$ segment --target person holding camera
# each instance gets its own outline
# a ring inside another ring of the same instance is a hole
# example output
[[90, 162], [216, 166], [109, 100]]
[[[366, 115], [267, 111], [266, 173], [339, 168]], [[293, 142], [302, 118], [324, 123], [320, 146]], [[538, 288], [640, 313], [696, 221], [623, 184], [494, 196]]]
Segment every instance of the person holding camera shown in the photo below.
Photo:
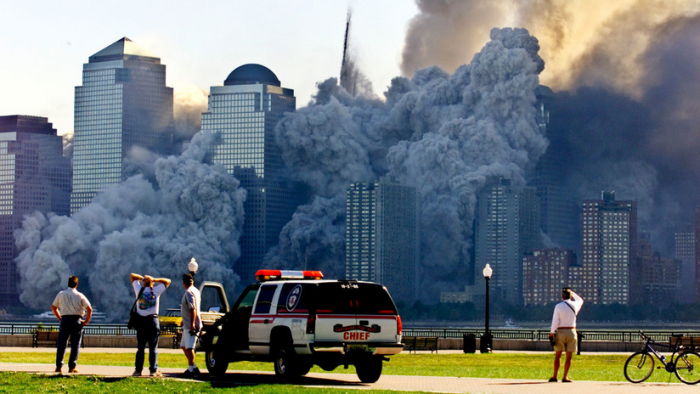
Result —
[[182, 331], [181, 347], [188, 361], [188, 368], [181, 376], [187, 378], [195, 378], [199, 376], [200, 372], [195, 363], [195, 349], [197, 340], [197, 336], [202, 327], [202, 322], [200, 314], [201, 295], [199, 291], [194, 285], [194, 277], [190, 274], [184, 274], [182, 279], [185, 292], [181, 301]]
[[554, 370], [553, 375], [548, 382], [557, 382], [558, 371], [560, 367], [560, 360], [562, 352], [566, 352], [566, 357], [562, 382], [572, 382], [568, 375], [571, 364], [572, 354], [577, 351], [578, 339], [576, 329], [576, 318], [584, 302], [582, 298], [568, 287], [562, 289], [562, 301], [555, 306], [549, 337], [551, 343], [555, 352], [554, 361]]
[[159, 297], [171, 283], [170, 279], [164, 278], [155, 278], [149, 275], [142, 276], [131, 272], [130, 277], [130, 281], [137, 298], [136, 303], [137, 307], [136, 310], [140, 318], [138, 327], [136, 327], [137, 335], [137, 351], [135, 357], [135, 370], [132, 376], [141, 376], [144, 363], [145, 348], [148, 343], [149, 351], [150, 376], [155, 377], [162, 377], [162, 373], [158, 369], [157, 359], [158, 357], [158, 346], [160, 330], [160, 324], [158, 319], [159, 303]]

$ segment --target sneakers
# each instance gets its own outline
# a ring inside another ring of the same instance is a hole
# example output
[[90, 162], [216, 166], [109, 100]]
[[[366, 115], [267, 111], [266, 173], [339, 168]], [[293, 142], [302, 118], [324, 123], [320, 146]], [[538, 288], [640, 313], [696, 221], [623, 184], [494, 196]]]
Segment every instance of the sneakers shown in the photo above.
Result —
[[71, 370], [70, 368], [69, 373], [77, 373], [75, 374], [79, 373], [79, 370], [75, 368], [72, 369]]
[[55, 370], [56, 373], [61, 374], [62, 374], [62, 367], [56, 367]]
[[200, 371], [198, 368], [194, 368], [194, 370], [193, 371], [187, 370], [183, 373], [180, 376], [180, 377], [185, 378], [195, 378], [199, 377], [200, 373]]
[[163, 374], [159, 371], [154, 371], [150, 373], [150, 376], [153, 377], [163, 377]]
[[131, 376], [134, 377], [138, 377], [142, 376], [142, 372], [140, 371], [134, 371]]

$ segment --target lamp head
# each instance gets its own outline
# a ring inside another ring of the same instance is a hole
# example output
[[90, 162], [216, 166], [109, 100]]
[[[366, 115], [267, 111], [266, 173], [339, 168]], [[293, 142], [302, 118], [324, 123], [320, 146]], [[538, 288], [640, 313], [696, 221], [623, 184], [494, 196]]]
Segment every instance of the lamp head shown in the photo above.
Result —
[[483, 273], [484, 278], [490, 279], [493, 273], [493, 271], [489, 264], [485, 264], [487, 265], [484, 268], [482, 273]]
[[196, 273], [198, 269], [198, 264], [195, 258], [193, 256], [187, 266], [189, 271], [193, 273]]

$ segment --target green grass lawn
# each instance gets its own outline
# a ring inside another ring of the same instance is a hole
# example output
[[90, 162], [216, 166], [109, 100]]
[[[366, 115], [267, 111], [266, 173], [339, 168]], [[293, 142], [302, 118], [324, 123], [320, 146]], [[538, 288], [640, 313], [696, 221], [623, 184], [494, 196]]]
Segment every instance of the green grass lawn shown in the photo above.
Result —
[[[384, 363], [383, 374], [404, 375], [528, 379], [543, 380], [551, 376], [553, 355], [548, 353], [438, 354], [410, 354], [402, 353], [391, 357], [389, 362]], [[623, 366], [628, 354], [603, 355], [586, 354], [579, 356], [574, 356], [571, 377], [576, 380], [613, 381], [626, 381], [623, 374]], [[80, 353], [79, 365], [100, 365], [133, 366], [134, 353]], [[35, 363], [53, 364], [55, 354], [47, 352], [37, 353], [14, 353], [0, 352], [0, 362]], [[160, 353], [159, 358], [159, 366], [163, 368], [185, 368], [185, 360], [183, 354], [170, 354]], [[250, 362], [230, 363], [229, 370], [273, 371], [272, 363]], [[676, 377], [662, 370], [656, 370], [650, 380], [660, 382], [677, 381]], [[340, 367], [333, 372], [355, 374], [354, 366], [347, 369]], [[198, 354], [196, 362], [202, 369], [205, 364], [202, 354]], [[325, 372], [318, 367], [314, 367], [311, 372]]]
[[[227, 387], [219, 387], [209, 382], [195, 382], [164, 379], [116, 378], [105, 378], [93, 376], [50, 376], [10, 372], [0, 372], [0, 393], [59, 393], [82, 394], [108, 393], [121, 394], [150, 393], [221, 393], [232, 392], [244, 394], [288, 394], [293, 393], [316, 394], [329, 394], [360, 393], [356, 390], [321, 388], [312, 388], [289, 385], [261, 384], [263, 385]], [[396, 391], [376, 390], [366, 390], [362, 389], [361, 393], [381, 394], [396, 394]], [[409, 392], [416, 394], [423, 392]]]

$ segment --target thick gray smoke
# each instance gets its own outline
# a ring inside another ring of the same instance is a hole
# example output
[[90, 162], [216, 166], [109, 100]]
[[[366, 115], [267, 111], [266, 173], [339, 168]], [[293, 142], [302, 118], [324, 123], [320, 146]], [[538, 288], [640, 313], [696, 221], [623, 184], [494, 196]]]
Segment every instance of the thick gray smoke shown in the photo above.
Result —
[[[476, 193], [487, 184], [503, 176], [523, 184], [524, 171], [535, 164], [548, 145], [535, 123], [534, 94], [543, 60], [537, 55], [538, 41], [523, 29], [492, 29], [490, 42], [475, 56], [471, 64], [462, 66], [452, 76], [436, 67], [418, 71], [412, 79], [395, 78], [385, 95], [385, 100], [352, 97], [332, 79], [320, 84], [315, 104], [286, 115], [277, 127], [277, 140], [281, 147], [284, 159], [297, 180], [307, 185], [313, 195], [320, 196], [312, 204], [301, 208], [283, 232], [278, 255], [270, 254], [267, 260], [297, 268], [303, 266], [307, 256], [313, 256], [314, 267], [335, 266], [334, 272], [342, 272], [342, 265], [335, 252], [344, 236], [344, 193], [350, 183], [374, 181], [387, 174], [397, 177], [402, 183], [416, 187], [421, 199], [421, 249], [423, 253], [421, 272], [423, 296], [434, 300], [441, 290], [464, 285], [453, 280], [464, 276], [467, 269]], [[323, 223], [310, 219], [328, 214], [331, 219]]]
[[700, 39], [700, 16], [684, 20], [650, 48], [638, 61], [648, 69], [643, 95], [637, 99], [630, 99], [627, 95], [602, 87], [579, 88], [575, 93], [559, 93], [551, 102], [551, 124], [548, 132], [552, 141], [552, 153], [566, 159], [565, 180], [575, 199], [598, 198], [600, 189], [615, 190], [617, 198], [639, 201], [639, 229], [651, 232], [654, 246], [667, 256], [672, 255], [673, 233], [691, 222], [694, 210], [699, 205], [700, 185], [697, 181], [700, 176], [700, 157], [697, 153], [700, 148], [700, 105], [696, 93], [700, 87]]
[[600, 190], [615, 190], [617, 199], [638, 200], [640, 230], [651, 232], [655, 248], [670, 257], [674, 230], [684, 226], [700, 202], [696, 196], [700, 195], [700, 155], [698, 155], [700, 101], [697, 97], [700, 65], [700, 2], [692, 0], [648, 1], [622, 1], [590, 0], [583, 2], [552, 0], [514, 2], [507, 0], [438, 0], [416, 0], [420, 13], [412, 20], [406, 37], [402, 65], [404, 75], [412, 75], [415, 69], [435, 64], [447, 70], [454, 70], [484, 42], [489, 26], [514, 22], [528, 29], [538, 38], [548, 68], [540, 75], [541, 81], [558, 93], [548, 103], [551, 123], [548, 127], [547, 136], [551, 143], [548, 153], [563, 163], [562, 178], [570, 199], [579, 205], [581, 200], [600, 198]]
[[232, 264], [240, 255], [238, 241], [243, 223], [245, 191], [238, 187], [239, 183], [220, 166], [204, 164], [207, 148], [214, 138], [210, 133], [202, 132], [194, 137], [183, 154], [155, 160], [152, 182], [142, 175], [133, 176], [120, 185], [107, 190], [95, 197], [92, 203], [70, 217], [36, 213], [26, 218], [21, 229], [16, 232], [17, 244], [21, 251], [17, 260], [21, 278], [21, 300], [25, 305], [42, 309], [51, 303], [57, 291], [65, 287], [69, 274], [81, 277], [81, 289], [91, 295], [92, 303], [112, 317], [119, 318], [126, 316], [134, 297], [128, 282], [130, 272], [172, 278], [174, 286], [164, 294], [162, 308], [177, 306], [181, 296], [181, 289], [177, 285], [191, 257], [198, 259], [201, 274], [208, 279], [224, 283], [229, 291], [233, 291], [237, 278], [232, 269]]

